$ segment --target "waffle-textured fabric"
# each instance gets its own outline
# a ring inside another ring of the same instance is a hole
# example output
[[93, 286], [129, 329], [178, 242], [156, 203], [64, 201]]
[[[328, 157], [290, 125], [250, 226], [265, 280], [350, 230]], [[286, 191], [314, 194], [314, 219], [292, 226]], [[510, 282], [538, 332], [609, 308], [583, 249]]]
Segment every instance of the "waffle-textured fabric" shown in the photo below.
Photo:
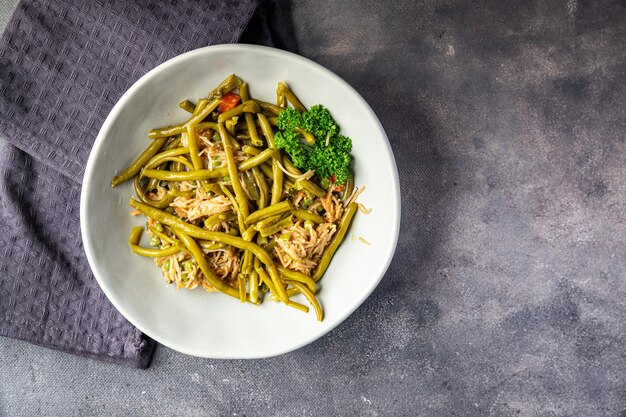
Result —
[[141, 1], [25, 0], [18, 6], [0, 42], [0, 231], [0, 334], [81, 355], [137, 367], [148, 366], [155, 343], [128, 323], [108, 301], [97, 285], [84, 255], [79, 228], [79, 196], [84, 167], [95, 137], [107, 114], [126, 89], [149, 70], [173, 56], [205, 45], [238, 42], [251, 18], [256, 31], [247, 35], [247, 40], [265, 44], [272, 43], [264, 14], [256, 0], [207, 1], [197, 0]]

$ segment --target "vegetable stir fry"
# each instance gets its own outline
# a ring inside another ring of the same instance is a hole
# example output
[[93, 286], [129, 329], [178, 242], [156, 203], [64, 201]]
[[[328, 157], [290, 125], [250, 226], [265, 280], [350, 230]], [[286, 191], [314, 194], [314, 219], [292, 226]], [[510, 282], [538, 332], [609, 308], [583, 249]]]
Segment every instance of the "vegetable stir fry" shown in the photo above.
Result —
[[323, 310], [316, 297], [319, 282], [344, 238], [358, 207], [356, 199], [361, 190], [355, 188], [350, 169], [352, 141], [339, 133], [340, 129], [327, 109], [319, 104], [308, 109], [284, 83], [278, 83], [276, 105], [251, 98], [247, 84], [234, 74], [228, 77], [204, 98], [195, 103], [185, 100], [178, 105], [191, 114], [187, 121], [175, 126], [167, 126], [149, 131], [150, 144], [132, 164], [112, 179], [112, 187], [133, 179], [136, 197], [130, 200], [133, 215], [146, 215], [150, 249], [138, 245], [144, 227], [132, 228], [129, 241], [133, 253], [152, 258], [161, 270], [167, 283], [189, 289], [201, 287], [210, 292], [219, 291], [245, 302], [257, 304], [269, 298], [305, 312], [308, 307], [291, 299], [301, 293], [315, 311], [318, 320], [323, 320]]

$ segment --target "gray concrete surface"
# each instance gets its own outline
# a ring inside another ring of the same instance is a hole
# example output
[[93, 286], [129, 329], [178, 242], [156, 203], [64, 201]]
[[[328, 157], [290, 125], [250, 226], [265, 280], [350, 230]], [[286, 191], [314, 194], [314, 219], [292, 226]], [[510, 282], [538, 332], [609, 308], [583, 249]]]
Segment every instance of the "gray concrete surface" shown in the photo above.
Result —
[[626, 416], [626, 228], [624, 211], [626, 198], [626, 86], [626, 3], [622, 1], [585, 2], [573, 0], [456, 2], [341, 2], [296, 0], [292, 9], [301, 53], [334, 70], [364, 94], [386, 127], [397, 159], [403, 194], [403, 226], [396, 258], [378, 289], [353, 316], [323, 339], [288, 355], [260, 361], [220, 361], [195, 359], [159, 346], [150, 369], [141, 371], [88, 360], [0, 338], [0, 415], [100, 415], [363, 416]]

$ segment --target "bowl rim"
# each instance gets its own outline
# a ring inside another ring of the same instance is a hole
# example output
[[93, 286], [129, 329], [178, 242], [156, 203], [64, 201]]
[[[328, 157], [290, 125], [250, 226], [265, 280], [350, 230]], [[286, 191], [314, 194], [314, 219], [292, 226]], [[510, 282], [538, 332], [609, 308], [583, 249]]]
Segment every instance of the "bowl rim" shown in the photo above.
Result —
[[[386, 273], [395, 253], [399, 236], [401, 216], [401, 204], [399, 179], [396, 161], [387, 135], [380, 121], [368, 103], [351, 85], [329, 69], [307, 58], [291, 52], [265, 46], [246, 44], [220, 44], [198, 48], [176, 56], [160, 64], [143, 75], [124, 93], [110, 111], [102, 125], [92, 147], [87, 162], [82, 181], [80, 200], [80, 221], [81, 237], [85, 253], [91, 270], [99, 286], [118, 312], [136, 328], [157, 342], [182, 353], [198, 357], [217, 359], [256, 359], [273, 357], [294, 351], [313, 342], [332, 331], [351, 315], [375, 290]], [[196, 56], [221, 51], [236, 51], [240, 53], [252, 52], [272, 55], [298, 62], [324, 74], [344, 86], [364, 107], [375, 124], [383, 139], [391, 170], [394, 174], [391, 180], [391, 190], [395, 210], [390, 211], [389, 225], [393, 232], [392, 239], [385, 252], [379, 275], [364, 294], [351, 302], [351, 306], [333, 319], [332, 323], [326, 328], [296, 343], [288, 344], [283, 349], [275, 349], [268, 353], [241, 355], [212, 355], [197, 349], [186, 347], [184, 343], [179, 343], [175, 338], [163, 340], [162, 335], [155, 336], [152, 330], [139, 325], [112, 294], [109, 284], [103, 277], [105, 273], [93, 267], [97, 256], [91, 244], [87, 221], [89, 215], [86, 201], [91, 190], [89, 178], [93, 177], [96, 160], [114, 121], [127, 102], [141, 86], [150, 81], [153, 76], [176, 63]]]

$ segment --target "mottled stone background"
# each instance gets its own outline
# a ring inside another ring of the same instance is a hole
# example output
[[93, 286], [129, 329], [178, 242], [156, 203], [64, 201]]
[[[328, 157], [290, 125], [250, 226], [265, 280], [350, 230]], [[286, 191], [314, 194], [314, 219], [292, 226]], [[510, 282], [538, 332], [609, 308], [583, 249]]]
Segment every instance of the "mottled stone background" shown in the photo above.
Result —
[[[403, 194], [402, 230], [396, 256], [382, 284], [357, 312], [333, 332], [305, 348], [277, 358], [257, 361], [217, 361], [192, 358], [160, 346], [151, 367], [146, 372], [93, 361], [7, 339], [0, 339], [0, 415], [112, 415], [353, 416], [626, 416], [626, 1], [536, 0], [385, 2], [295, 0], [291, 7], [300, 53], [332, 69], [362, 93], [383, 121], [396, 155]], [[4, 25], [16, 0], [0, 1], [0, 20]]]

